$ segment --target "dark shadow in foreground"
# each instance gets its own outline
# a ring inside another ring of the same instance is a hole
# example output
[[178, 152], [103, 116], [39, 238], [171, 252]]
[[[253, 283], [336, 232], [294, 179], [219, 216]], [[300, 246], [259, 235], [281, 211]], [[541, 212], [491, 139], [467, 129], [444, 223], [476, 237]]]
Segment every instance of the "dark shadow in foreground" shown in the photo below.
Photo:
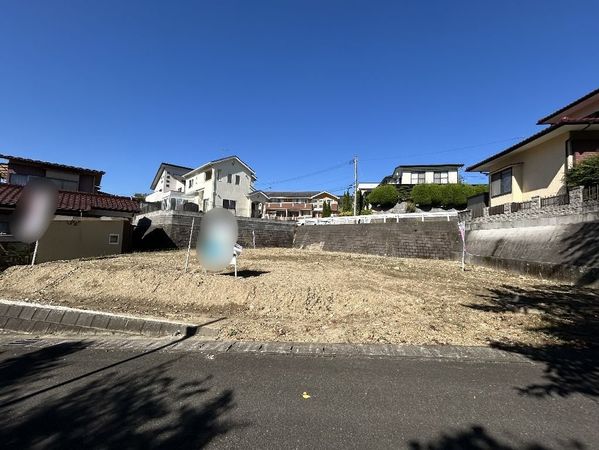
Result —
[[583, 444], [575, 440], [561, 441], [558, 443], [559, 447], [549, 447], [533, 442], [511, 442], [491, 436], [481, 425], [474, 425], [469, 428], [441, 434], [438, 438], [426, 442], [414, 441], [410, 441], [409, 446], [410, 450], [550, 450], [554, 448], [577, 450], [581, 450], [586, 448]]
[[12, 401], [22, 394], [21, 389], [29, 383], [43, 381], [51, 377], [50, 371], [61, 365], [65, 365], [64, 357], [78, 351], [82, 350], [87, 346], [82, 342], [67, 342], [36, 350], [20, 356], [4, 360], [0, 364], [0, 404]]
[[516, 313], [525, 314], [539, 314], [545, 325], [535, 329], [551, 339], [557, 339], [562, 343], [533, 346], [510, 342], [495, 342], [491, 345], [502, 350], [521, 354], [533, 360], [546, 364], [544, 377], [545, 382], [519, 388], [520, 393], [537, 397], [543, 397], [555, 395], [566, 396], [577, 393], [592, 396], [599, 396], [599, 291], [567, 285], [558, 286], [540, 286], [524, 289], [507, 286], [490, 290], [491, 295], [483, 297], [484, 301], [479, 304], [464, 306], [494, 314]]
[[82, 385], [55, 392], [53, 396], [22, 404], [17, 414], [5, 409], [2, 413], [0, 421], [0, 441], [5, 448], [196, 448], [204, 446], [214, 438], [227, 432], [234, 425], [222, 417], [234, 407], [232, 391], [228, 390], [213, 396], [208, 396], [210, 376], [193, 382], [181, 383], [167, 374], [171, 363], [165, 363], [144, 371], [126, 372], [109, 372]]

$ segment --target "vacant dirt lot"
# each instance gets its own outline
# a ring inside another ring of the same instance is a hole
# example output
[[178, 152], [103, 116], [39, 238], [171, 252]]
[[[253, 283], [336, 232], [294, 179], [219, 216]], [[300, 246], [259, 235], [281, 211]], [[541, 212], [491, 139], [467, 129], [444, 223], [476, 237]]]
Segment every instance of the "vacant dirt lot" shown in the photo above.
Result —
[[[240, 260], [240, 278], [234, 279], [231, 272], [205, 275], [192, 254], [189, 273], [183, 273], [185, 255], [182, 251], [125, 255], [103, 259], [48, 263], [33, 267], [13, 267], [0, 274], [0, 297], [39, 300], [68, 306], [188, 320], [200, 323], [207, 318], [227, 317], [221, 323], [221, 339], [331, 342], [363, 342], [482, 345], [492, 342], [517, 343], [536, 346], [570, 339], [547, 331], [554, 328], [556, 318], [546, 312], [547, 293], [567, 289], [572, 296], [571, 288], [537, 279], [479, 267], [470, 267], [463, 273], [458, 263], [449, 261], [403, 259], [286, 249], [245, 250]], [[538, 299], [539, 305], [514, 300], [529, 297]], [[584, 293], [596, 300], [596, 292]]]

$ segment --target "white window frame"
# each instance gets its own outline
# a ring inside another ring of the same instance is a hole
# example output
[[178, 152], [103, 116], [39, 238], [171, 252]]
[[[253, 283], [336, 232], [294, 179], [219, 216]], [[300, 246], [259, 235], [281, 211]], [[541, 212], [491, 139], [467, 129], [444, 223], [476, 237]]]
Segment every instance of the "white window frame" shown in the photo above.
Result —
[[[118, 233], [110, 233], [108, 236], [108, 244], [111, 245], [119, 245], [120, 243], [120, 234]], [[116, 242], [112, 242], [112, 238], [115, 237], [116, 235]]]

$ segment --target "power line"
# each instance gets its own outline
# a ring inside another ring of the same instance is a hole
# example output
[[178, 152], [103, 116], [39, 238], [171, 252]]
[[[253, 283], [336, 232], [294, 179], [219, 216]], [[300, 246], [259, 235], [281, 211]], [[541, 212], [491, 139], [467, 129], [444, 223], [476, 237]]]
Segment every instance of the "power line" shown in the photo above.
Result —
[[364, 161], [390, 160], [392, 159], [396, 160], [401, 158], [426, 156], [431, 155], [446, 153], [462, 150], [477, 148], [483, 146], [490, 145], [521, 139], [523, 138], [519, 136], [506, 139], [473, 145], [472, 145], [448, 149], [432, 152], [419, 153], [415, 153], [405, 156], [395, 157], [387, 157], [373, 158], [361, 159], [362, 163]]
[[270, 186], [277, 184], [281, 184], [299, 180], [305, 178], [311, 177], [317, 175], [341, 168], [353, 163], [353, 159], [348, 162], [345, 162], [337, 165], [322, 169], [317, 171], [302, 175], [286, 179], [280, 180], [270, 181], [272, 182], [256, 183], [258, 184]]

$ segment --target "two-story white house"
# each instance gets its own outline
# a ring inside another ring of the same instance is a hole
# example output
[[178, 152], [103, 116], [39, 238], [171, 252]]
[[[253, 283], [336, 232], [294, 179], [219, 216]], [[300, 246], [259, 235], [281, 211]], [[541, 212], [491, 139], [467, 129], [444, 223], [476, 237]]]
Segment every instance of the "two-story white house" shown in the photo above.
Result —
[[400, 165], [395, 168], [392, 175], [385, 177], [382, 183], [391, 184], [403, 185], [430, 184], [440, 184], [459, 183], [459, 178], [458, 171], [464, 164], [432, 164], [430, 165]]
[[162, 162], [160, 165], [151, 184], [152, 193], [145, 198], [146, 202], [160, 202], [171, 196], [171, 192], [178, 193], [180, 198], [185, 191], [185, 184], [182, 176], [187, 173], [193, 170], [192, 168]]
[[199, 211], [206, 212], [216, 207], [220, 207], [231, 210], [238, 216], [251, 217], [252, 203], [248, 195], [254, 190], [253, 185], [256, 179], [255, 171], [236, 156], [230, 156], [206, 163], [194, 169], [165, 163], [161, 164], [154, 178], [152, 185], [154, 192], [146, 197], [146, 201], [152, 202], [161, 201], [163, 209], [174, 209], [185, 203], [194, 203], [198, 205]]

